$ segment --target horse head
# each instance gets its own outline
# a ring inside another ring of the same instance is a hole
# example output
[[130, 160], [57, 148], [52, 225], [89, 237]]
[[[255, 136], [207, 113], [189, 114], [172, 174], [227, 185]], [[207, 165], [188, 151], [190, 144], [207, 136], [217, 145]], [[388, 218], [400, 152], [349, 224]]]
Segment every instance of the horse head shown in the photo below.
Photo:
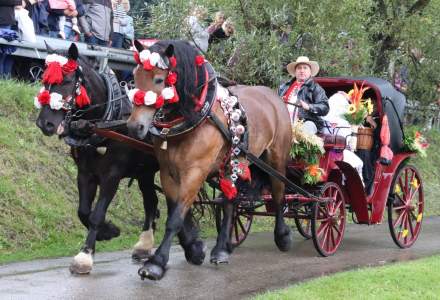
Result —
[[135, 53], [135, 59], [138, 64], [133, 73], [134, 74], [135, 88], [129, 92], [129, 97], [134, 105], [133, 110], [127, 124], [131, 136], [140, 139], [144, 139], [147, 134], [155, 114], [157, 110], [163, 107], [168, 111], [178, 112], [189, 121], [193, 113], [196, 104], [194, 100], [200, 93], [200, 87], [205, 84], [204, 72], [198, 72], [201, 65], [196, 63], [196, 58], [203, 59], [195, 48], [188, 43], [183, 41], [160, 41], [154, 44], [147, 49], [139, 42], [135, 40], [135, 46], [137, 50]]
[[90, 104], [90, 99], [84, 86], [84, 77], [82, 66], [80, 64], [78, 49], [73, 42], [67, 51], [67, 55], [55, 53], [46, 43], [48, 54], [46, 58], [46, 68], [44, 72], [42, 81], [43, 85], [34, 101], [35, 106], [40, 109], [36, 124], [46, 136], [50, 136], [54, 134], [63, 135], [65, 131], [63, 122], [68, 114], [77, 109], [82, 109]]

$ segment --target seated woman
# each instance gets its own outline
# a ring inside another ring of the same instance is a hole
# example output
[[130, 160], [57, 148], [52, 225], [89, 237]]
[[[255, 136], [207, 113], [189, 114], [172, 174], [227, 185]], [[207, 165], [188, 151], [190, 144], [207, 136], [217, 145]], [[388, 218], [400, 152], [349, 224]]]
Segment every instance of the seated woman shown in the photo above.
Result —
[[[344, 114], [348, 112], [349, 103], [349, 99], [348, 95], [344, 92], [340, 91], [331, 96], [328, 100], [329, 108], [329, 113], [321, 119], [325, 120], [324, 121], [324, 126], [321, 132], [325, 134], [344, 136], [348, 141], [352, 134], [351, 127], [348, 121], [344, 118]], [[363, 176], [363, 162], [353, 151], [356, 149], [351, 149], [348, 142], [348, 149], [343, 150], [343, 161], [348, 163], [355, 169], [356, 169], [363, 183], [364, 183]]]
[[308, 57], [299, 56], [296, 61], [291, 63], [287, 66], [287, 70], [293, 79], [279, 87], [278, 93], [285, 102], [289, 111], [290, 117], [292, 124], [297, 120], [304, 120], [303, 130], [310, 134], [315, 134], [324, 126], [320, 116], [325, 116], [329, 110], [328, 99], [323, 88], [318, 84], [314, 82], [313, 77], [317, 75], [319, 71], [319, 64], [315, 61], [310, 61]]

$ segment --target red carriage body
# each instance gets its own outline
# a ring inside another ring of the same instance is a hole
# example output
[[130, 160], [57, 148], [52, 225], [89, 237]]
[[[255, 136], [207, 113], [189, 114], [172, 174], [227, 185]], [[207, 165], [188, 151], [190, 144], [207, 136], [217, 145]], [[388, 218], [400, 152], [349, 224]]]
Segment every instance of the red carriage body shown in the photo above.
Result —
[[[299, 161], [290, 161], [286, 177], [307, 190], [309, 195], [286, 189], [285, 199], [286, 205], [285, 217], [294, 218], [299, 232], [306, 238], [312, 238], [316, 248], [321, 255], [326, 256], [335, 253], [343, 238], [346, 219], [346, 209], [353, 214], [353, 219], [356, 223], [370, 225], [382, 223], [385, 211], [388, 207], [388, 220], [392, 238], [399, 247], [404, 248], [411, 246], [417, 238], [420, 231], [424, 205], [423, 188], [420, 176], [415, 167], [406, 164], [413, 153], [403, 151], [403, 133], [400, 121], [403, 117], [405, 105], [405, 97], [394, 89], [388, 82], [377, 78], [316, 78], [315, 80], [325, 89], [328, 96], [340, 91], [347, 92], [352, 89], [354, 84], [366, 86], [370, 88], [365, 94], [365, 98], [372, 98], [380, 121], [386, 115], [388, 119], [391, 139], [389, 145], [393, 152], [393, 159], [385, 164], [377, 158], [374, 162], [374, 177], [371, 190], [367, 192], [357, 171], [350, 165], [342, 160], [342, 152], [345, 148], [346, 142], [344, 137], [328, 135], [324, 136], [325, 153], [320, 159], [319, 167], [324, 170], [323, 182], [315, 186], [303, 186], [296, 175], [305, 168]], [[267, 216], [274, 215], [271, 203], [271, 196], [269, 194], [261, 196], [266, 211], [256, 210], [259, 206], [252, 206], [243, 198], [238, 206], [231, 232], [233, 245], [238, 245], [247, 237], [254, 215]], [[375, 141], [376, 147], [374, 151], [378, 152], [381, 141], [378, 137]], [[394, 192], [397, 185], [402, 194]]]

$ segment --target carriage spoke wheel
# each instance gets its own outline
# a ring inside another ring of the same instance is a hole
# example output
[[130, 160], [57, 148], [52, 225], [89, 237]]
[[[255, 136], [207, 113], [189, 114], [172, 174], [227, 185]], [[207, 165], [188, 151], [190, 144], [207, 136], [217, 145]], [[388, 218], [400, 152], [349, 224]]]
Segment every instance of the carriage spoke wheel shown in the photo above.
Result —
[[[232, 225], [230, 229], [230, 240], [232, 248], [234, 248], [238, 246], [246, 239], [248, 234], [249, 234], [253, 219], [254, 216], [247, 210], [243, 208], [238, 205], [234, 210], [233, 218], [232, 221]], [[217, 232], [220, 233], [223, 216], [223, 210], [221, 205], [216, 205], [216, 224]]]
[[345, 229], [346, 219], [345, 200], [341, 189], [338, 184], [331, 182], [327, 182], [322, 188], [320, 194], [320, 198], [329, 199], [324, 202], [315, 202], [313, 205], [313, 213], [311, 221], [311, 232], [316, 250], [323, 256], [328, 256], [334, 254], [337, 250], [343, 238]]
[[424, 206], [424, 198], [422, 181], [416, 168], [410, 164], [400, 169], [395, 178], [390, 195], [388, 205], [388, 222], [391, 235], [395, 243], [401, 248], [409, 248], [417, 239], [421, 229]]
[[[312, 238], [311, 227], [311, 222], [309, 218], [294, 218], [295, 224], [299, 233], [306, 239], [308, 239]], [[310, 216], [310, 206], [306, 205], [305, 205], [298, 209], [297, 208], [298, 215], [305, 216]]]

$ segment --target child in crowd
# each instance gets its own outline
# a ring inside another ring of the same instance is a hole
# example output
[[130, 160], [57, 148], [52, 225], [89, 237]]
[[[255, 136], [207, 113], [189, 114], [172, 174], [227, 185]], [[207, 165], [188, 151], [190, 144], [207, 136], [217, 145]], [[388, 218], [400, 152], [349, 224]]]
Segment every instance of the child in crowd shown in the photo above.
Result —
[[80, 31], [78, 25], [78, 21], [76, 17], [78, 13], [76, 9], [76, 5], [74, 0], [49, 0], [49, 5], [52, 10], [61, 10], [64, 14], [59, 17], [59, 35], [62, 39], [66, 39], [66, 36], [64, 30], [65, 25], [66, 21], [66, 16], [72, 17], [71, 18], [72, 26], [72, 30], [78, 34], [80, 34]]

